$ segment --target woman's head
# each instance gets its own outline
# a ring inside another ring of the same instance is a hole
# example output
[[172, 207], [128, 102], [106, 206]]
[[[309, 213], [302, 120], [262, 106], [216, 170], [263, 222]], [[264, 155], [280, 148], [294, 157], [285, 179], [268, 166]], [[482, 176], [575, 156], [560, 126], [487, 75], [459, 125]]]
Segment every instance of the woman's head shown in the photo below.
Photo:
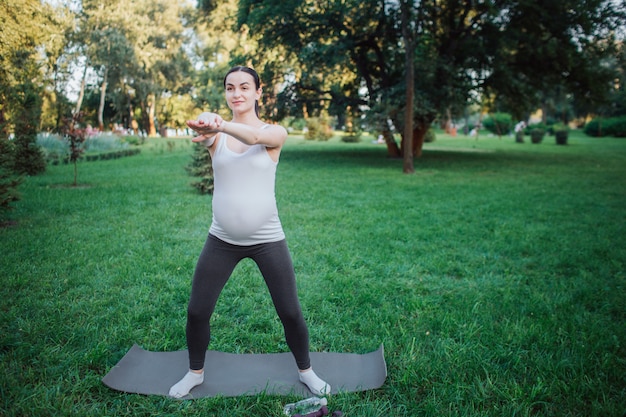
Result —
[[[227, 89], [228, 83], [227, 81], [229, 76], [230, 75], [237, 72], [243, 72], [251, 76], [253, 80], [255, 89], [257, 91], [261, 89], [261, 83], [260, 78], [258, 74], [254, 69], [244, 66], [235, 66], [228, 71], [224, 79], [224, 88]], [[255, 111], [257, 116], [259, 116], [259, 104], [257, 99], [255, 102]]]

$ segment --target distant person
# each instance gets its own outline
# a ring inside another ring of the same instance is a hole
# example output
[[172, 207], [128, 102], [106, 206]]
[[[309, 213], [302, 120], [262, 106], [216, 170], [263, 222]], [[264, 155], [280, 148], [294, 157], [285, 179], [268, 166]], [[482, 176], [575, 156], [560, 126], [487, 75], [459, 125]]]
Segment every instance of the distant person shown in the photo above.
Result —
[[315, 395], [329, 394], [332, 387], [316, 375], [311, 367], [309, 349], [309, 335], [297, 294], [294, 269], [278, 213], [275, 196], [275, 176], [281, 150], [288, 133], [283, 127], [264, 123], [258, 116], [258, 101], [262, 93], [259, 76], [252, 68], [236, 66], [227, 73], [224, 82], [226, 101], [232, 112], [232, 121], [226, 121], [214, 113], [202, 113], [197, 120], [188, 121], [187, 125], [200, 135], [192, 140], [207, 145], [212, 158], [214, 172], [213, 215], [208, 237], [199, 257], [194, 274], [187, 314], [186, 336], [189, 355], [189, 370], [180, 381], [171, 387], [168, 395], [178, 398], [186, 396], [191, 389], [204, 381], [204, 364], [206, 351], [210, 341], [210, 319], [219, 296], [236, 265], [244, 258], [253, 258], [261, 271], [284, 329], [286, 341], [295, 359], [300, 380]]

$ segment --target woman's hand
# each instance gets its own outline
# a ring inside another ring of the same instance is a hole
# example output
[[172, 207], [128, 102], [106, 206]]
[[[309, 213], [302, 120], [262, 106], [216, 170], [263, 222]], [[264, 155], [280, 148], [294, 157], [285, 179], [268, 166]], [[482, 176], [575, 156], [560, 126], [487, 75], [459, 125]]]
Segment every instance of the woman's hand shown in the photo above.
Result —
[[199, 136], [193, 138], [192, 142], [201, 142], [206, 140], [213, 136], [220, 131], [223, 121], [222, 117], [215, 113], [205, 112], [200, 114], [196, 120], [189, 120], [186, 122], [187, 126], [196, 132]]

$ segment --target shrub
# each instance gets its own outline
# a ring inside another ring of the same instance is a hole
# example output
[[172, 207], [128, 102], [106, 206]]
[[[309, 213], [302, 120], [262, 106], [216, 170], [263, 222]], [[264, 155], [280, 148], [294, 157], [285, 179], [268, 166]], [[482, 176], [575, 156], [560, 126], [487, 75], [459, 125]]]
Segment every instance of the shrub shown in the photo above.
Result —
[[305, 139], [310, 140], [328, 141], [333, 135], [332, 129], [327, 118], [325, 117], [321, 117], [317, 118], [311, 118], [307, 119], [307, 131], [305, 135]]
[[513, 120], [511, 115], [507, 113], [495, 113], [483, 120], [483, 125], [486, 129], [495, 134], [499, 136], [506, 135], [512, 131], [513, 127]]
[[16, 173], [31, 175], [37, 175], [45, 172], [46, 166], [44, 153], [36, 143], [38, 126], [41, 119], [41, 98], [39, 89], [30, 83], [25, 83], [20, 87], [18, 95], [19, 109], [15, 118], [15, 124], [14, 128], [15, 138], [13, 169]]
[[540, 129], [544, 131], [544, 135], [548, 129], [548, 125], [541, 123], [536, 123], [534, 124], [528, 125], [524, 130], [524, 134], [530, 136], [532, 131], [536, 129]]
[[290, 120], [287, 120], [287, 125], [294, 130], [299, 131], [303, 131], [307, 124], [306, 120], [302, 118], [294, 118]]
[[186, 168], [189, 175], [199, 178], [199, 180], [190, 184], [197, 189], [200, 194], [212, 194], [214, 187], [214, 177], [210, 153], [207, 147], [202, 143], [195, 143], [191, 161]]
[[604, 118], [595, 118], [584, 126], [584, 133], [589, 136], [596, 137], [610, 136], [621, 137], [626, 137], [626, 116], [618, 116], [620, 117]]
[[43, 151], [36, 143], [36, 135], [26, 134], [18, 135], [16, 134], [15, 144], [14, 165], [14, 169], [17, 173], [31, 175], [38, 175], [45, 172], [46, 166], [45, 156]]
[[360, 139], [361, 133], [359, 132], [352, 132], [345, 134], [341, 137], [341, 141], [342, 141], [346, 143], [355, 143], [360, 142], [361, 138]]
[[11, 203], [19, 200], [18, 186], [22, 183], [22, 178], [16, 175], [12, 172], [13, 162], [13, 144], [8, 140], [4, 138], [0, 138], [0, 221], [4, 220], [7, 212], [12, 208]]
[[566, 125], [561, 123], [556, 123], [558, 124], [555, 124], [551, 127], [553, 132], [555, 136], [556, 144], [559, 145], [566, 145], [567, 143], [569, 133], [569, 129]]
[[436, 135], [433, 129], [429, 129], [425, 134], [424, 139], [424, 143], [430, 143], [435, 142], [436, 138]]
[[120, 142], [123, 143], [131, 145], [143, 145], [145, 142], [145, 137], [141, 136], [129, 135], [127, 136], [117, 137]]
[[531, 138], [531, 142], [537, 144], [542, 142], [543, 138], [545, 135], [545, 130], [542, 128], [536, 127], [531, 130], [530, 134]]
[[9, 170], [1, 166], [0, 167], [0, 222], [4, 220], [7, 213], [11, 208], [11, 203], [19, 200], [20, 196], [17, 190], [22, 181], [22, 177], [18, 177]]
[[[84, 143], [85, 157], [85, 161], [92, 161], [113, 159], [117, 157], [130, 156], [140, 153], [140, 148], [133, 147], [131, 148], [125, 138], [111, 134], [100, 134], [87, 137]], [[37, 136], [37, 143], [45, 153], [45, 158], [48, 163], [55, 165], [68, 162], [68, 156], [70, 152], [70, 143], [61, 136], [52, 134], [42, 133]]]

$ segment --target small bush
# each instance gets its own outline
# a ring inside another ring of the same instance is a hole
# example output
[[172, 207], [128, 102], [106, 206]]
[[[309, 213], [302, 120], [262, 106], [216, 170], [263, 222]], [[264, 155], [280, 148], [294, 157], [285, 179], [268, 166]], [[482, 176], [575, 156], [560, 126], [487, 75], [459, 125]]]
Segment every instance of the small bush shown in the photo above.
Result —
[[512, 131], [513, 127], [513, 120], [511, 115], [507, 113], [495, 113], [483, 120], [483, 125], [486, 129], [495, 134], [499, 136], [507, 135]]
[[541, 143], [545, 135], [545, 130], [541, 128], [537, 127], [535, 127], [530, 131], [531, 141], [531, 142], [536, 144]]
[[[108, 134], [100, 134], [87, 137], [84, 143], [85, 153], [85, 160], [89, 162], [93, 161], [113, 159], [122, 157], [135, 155], [140, 153], [140, 148], [131, 147], [125, 139], [130, 137], [120, 137], [116, 135]], [[47, 163], [54, 165], [61, 163], [67, 163], [67, 157], [70, 152], [69, 142], [61, 136], [52, 134], [42, 133], [37, 136], [37, 143], [44, 152]]]
[[127, 135], [129, 136], [126, 136], [118, 137], [118, 140], [122, 143], [133, 145], [137, 146], [142, 145], [145, 143], [145, 137], [141, 136]]
[[327, 118], [323, 117], [317, 118], [311, 118], [307, 120], [307, 131], [305, 135], [305, 139], [312, 140], [327, 141], [333, 136], [333, 132]]
[[425, 134], [424, 139], [424, 143], [430, 143], [435, 142], [436, 138], [436, 135], [433, 129], [429, 129]]
[[19, 200], [20, 196], [18, 189], [19, 186], [22, 182], [22, 177], [15, 174], [12, 169], [13, 165], [13, 143], [6, 139], [0, 137], [0, 222], [4, 221], [9, 210], [12, 209], [11, 204], [14, 202]]
[[190, 184], [201, 194], [212, 194], [214, 189], [214, 177], [211, 156], [207, 147], [201, 143], [194, 143], [194, 147], [191, 162], [186, 166], [186, 170], [190, 176], [196, 177], [199, 180]]
[[527, 126], [524, 130], [524, 134], [530, 136], [533, 130], [538, 129], [539, 129], [543, 130], [544, 134], [548, 131], [548, 127], [546, 124], [540, 123], [535, 123], [537, 124], [532, 124]]
[[620, 117], [604, 118], [595, 118], [584, 126], [584, 133], [589, 136], [596, 137], [612, 136], [617, 137], [626, 137], [626, 116], [618, 116]]
[[287, 121], [287, 126], [296, 131], [303, 131], [307, 124], [306, 120], [302, 118], [295, 118], [288, 120]]
[[556, 123], [558, 124], [555, 124], [551, 127], [555, 137], [556, 143], [558, 145], [566, 145], [567, 143], [568, 138], [569, 134], [569, 129], [566, 125], [561, 123]]

